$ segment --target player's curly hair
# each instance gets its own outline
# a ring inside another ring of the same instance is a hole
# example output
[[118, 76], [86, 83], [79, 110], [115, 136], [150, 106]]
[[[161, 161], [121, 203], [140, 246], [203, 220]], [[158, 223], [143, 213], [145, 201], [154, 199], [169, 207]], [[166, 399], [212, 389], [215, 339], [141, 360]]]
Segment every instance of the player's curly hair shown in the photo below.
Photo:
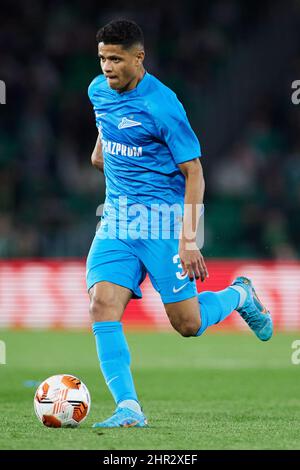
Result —
[[121, 19], [119, 20], [112, 21], [104, 26], [98, 31], [96, 35], [96, 39], [98, 43], [102, 42], [106, 44], [122, 45], [124, 49], [128, 49], [135, 44], [139, 44], [144, 45], [144, 39], [142, 29], [133, 21]]

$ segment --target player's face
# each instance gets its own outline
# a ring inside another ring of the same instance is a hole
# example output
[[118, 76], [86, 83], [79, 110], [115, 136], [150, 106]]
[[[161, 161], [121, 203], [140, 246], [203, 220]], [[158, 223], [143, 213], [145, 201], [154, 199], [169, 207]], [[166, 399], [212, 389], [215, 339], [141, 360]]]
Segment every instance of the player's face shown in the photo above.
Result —
[[128, 91], [136, 86], [136, 81], [140, 73], [144, 57], [144, 51], [137, 46], [134, 46], [129, 49], [125, 49], [120, 45], [105, 44], [101, 41], [98, 46], [98, 57], [99, 55], [102, 70], [107, 79], [108, 84], [111, 88], [121, 92], [122, 91]]

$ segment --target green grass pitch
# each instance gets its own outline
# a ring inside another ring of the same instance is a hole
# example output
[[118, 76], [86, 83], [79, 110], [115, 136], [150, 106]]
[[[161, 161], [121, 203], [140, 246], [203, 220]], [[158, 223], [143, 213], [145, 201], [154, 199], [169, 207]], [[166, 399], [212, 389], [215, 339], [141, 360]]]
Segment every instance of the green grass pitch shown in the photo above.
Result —
[[[0, 365], [0, 394], [1, 400], [0, 449], [135, 449], [300, 449], [299, 423], [300, 419], [300, 365], [293, 365], [291, 361], [292, 350], [291, 345], [295, 339], [300, 339], [300, 332], [288, 334], [278, 334], [269, 342], [263, 343], [250, 333], [233, 334], [216, 332], [199, 338], [183, 338], [175, 333], [126, 333], [132, 356], [132, 365], [137, 390], [150, 424], [148, 429], [90, 429], [93, 422], [105, 419], [113, 412], [114, 404], [99, 371], [93, 335], [88, 332], [1, 331], [0, 339], [6, 343], [6, 365]], [[35, 416], [33, 408], [34, 387], [24, 386], [25, 381], [42, 381], [53, 374], [70, 373], [82, 379], [89, 388], [92, 399], [91, 412], [83, 424], [77, 429], [50, 429], [42, 426]]]

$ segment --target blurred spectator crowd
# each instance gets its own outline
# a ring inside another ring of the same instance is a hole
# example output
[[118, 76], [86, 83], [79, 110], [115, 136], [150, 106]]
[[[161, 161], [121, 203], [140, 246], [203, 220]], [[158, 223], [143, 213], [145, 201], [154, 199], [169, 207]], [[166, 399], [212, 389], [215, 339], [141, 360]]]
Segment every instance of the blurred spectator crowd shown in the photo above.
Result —
[[[268, 7], [270, 2], [247, 2], [247, 10], [239, 0], [170, 2], [136, 1], [106, 3], [54, 0], [6, 1], [1, 2], [0, 35], [0, 78], [7, 84], [7, 104], [0, 107], [0, 258], [23, 257], [86, 256], [97, 223], [96, 208], [104, 199], [104, 178], [90, 165], [90, 155], [97, 137], [92, 109], [87, 96], [89, 82], [100, 72], [96, 49], [95, 35], [98, 28], [112, 19], [123, 17], [134, 19], [143, 26], [146, 42], [146, 68], [177, 92], [189, 113], [195, 94], [202, 92], [219, 76], [234, 52], [236, 44], [248, 38]], [[200, 136], [204, 155], [203, 162], [206, 182], [205, 211], [206, 238], [203, 253], [211, 257], [255, 257], [296, 259], [300, 252], [300, 110], [271, 96], [258, 106], [234, 141], [219, 155], [210, 155], [204, 134]], [[193, 112], [192, 124], [197, 125], [197, 113]]]

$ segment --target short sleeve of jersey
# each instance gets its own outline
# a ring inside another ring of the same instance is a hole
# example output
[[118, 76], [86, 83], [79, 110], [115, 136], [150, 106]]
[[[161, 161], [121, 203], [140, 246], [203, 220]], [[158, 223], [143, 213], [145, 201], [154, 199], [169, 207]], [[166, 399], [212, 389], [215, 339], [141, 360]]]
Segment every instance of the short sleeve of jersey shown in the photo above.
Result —
[[103, 102], [103, 97], [101, 96], [101, 92], [100, 88], [103, 82], [105, 82], [105, 76], [101, 74], [96, 77], [91, 83], [88, 88], [88, 95], [94, 110], [95, 114], [95, 123], [98, 130], [99, 132], [100, 130], [99, 125], [97, 122], [96, 114], [95, 109], [97, 103], [101, 103], [102, 100]]
[[201, 151], [200, 144], [193, 130], [192, 129], [183, 106], [174, 93], [165, 96], [155, 114], [154, 118], [159, 132], [159, 136], [167, 145], [173, 157], [176, 164], [184, 163], [185, 162], [201, 156]]

